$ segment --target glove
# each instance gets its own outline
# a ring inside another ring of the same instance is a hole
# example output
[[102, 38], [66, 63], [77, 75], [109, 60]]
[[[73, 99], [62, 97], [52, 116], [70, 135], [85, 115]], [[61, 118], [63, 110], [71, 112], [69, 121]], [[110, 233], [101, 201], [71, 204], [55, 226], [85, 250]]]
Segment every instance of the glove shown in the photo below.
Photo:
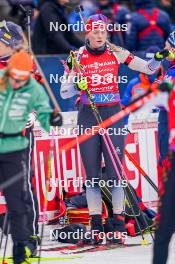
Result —
[[166, 49], [163, 50], [158, 52], [154, 55], [155, 60], [157, 61], [161, 61], [166, 58], [171, 60], [175, 59], [175, 58], [174, 54], [170, 51]]
[[34, 110], [33, 112], [29, 114], [27, 122], [25, 128], [29, 128], [33, 126], [35, 121], [36, 121], [37, 117], [37, 114]]
[[62, 121], [62, 115], [60, 113], [56, 112], [52, 112], [50, 118], [50, 122], [51, 126], [61, 126], [62, 124], [63, 119]]
[[74, 61], [71, 55], [67, 58], [66, 63], [66, 64], [70, 72], [74, 67]]
[[167, 92], [170, 93], [173, 88], [173, 83], [171, 82], [164, 81], [159, 85], [158, 89], [163, 92]]
[[88, 88], [87, 78], [86, 77], [82, 77], [77, 84], [79, 90], [87, 90]]

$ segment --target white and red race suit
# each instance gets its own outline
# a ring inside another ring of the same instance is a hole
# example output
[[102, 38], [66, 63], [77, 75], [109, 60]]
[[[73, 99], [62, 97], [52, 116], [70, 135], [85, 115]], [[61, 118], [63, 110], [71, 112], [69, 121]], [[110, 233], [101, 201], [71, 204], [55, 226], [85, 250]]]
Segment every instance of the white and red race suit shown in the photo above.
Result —
[[[122, 63], [128, 66], [131, 70], [142, 72], [150, 75], [155, 73], [160, 66], [161, 62], [156, 61], [154, 58], [149, 61], [146, 61], [134, 55], [127, 50], [117, 46], [117, 51], [115, 52], [108, 46], [103, 54], [97, 55], [91, 54], [84, 46], [79, 49], [77, 55], [77, 59], [79, 63], [83, 66], [82, 75], [87, 77], [88, 87], [89, 91], [90, 91], [97, 106], [107, 105], [111, 105], [116, 104], [120, 102], [120, 97], [118, 87], [118, 72], [120, 64]], [[64, 82], [62, 82], [60, 92], [62, 98], [66, 99], [78, 94], [78, 92], [72, 80], [76, 73], [74, 72], [69, 73], [65, 72], [64, 77]], [[80, 96], [82, 104], [88, 104], [88, 99], [84, 91], [80, 91]]]

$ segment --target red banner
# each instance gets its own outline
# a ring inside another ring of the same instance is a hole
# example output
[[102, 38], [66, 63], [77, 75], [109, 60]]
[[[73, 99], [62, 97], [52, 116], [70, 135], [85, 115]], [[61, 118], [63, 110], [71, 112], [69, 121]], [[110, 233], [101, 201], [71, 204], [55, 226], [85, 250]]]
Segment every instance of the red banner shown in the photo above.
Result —
[[[72, 140], [72, 136], [68, 137], [54, 136], [54, 145], [52, 151], [50, 148], [50, 144], [51, 136], [44, 134], [40, 131], [36, 129], [35, 134], [34, 163], [35, 173], [35, 184], [39, 202], [39, 207], [42, 216], [44, 196], [46, 192], [45, 183], [48, 175], [48, 160], [49, 154], [51, 159], [51, 174], [49, 190], [47, 199], [48, 203], [47, 207], [48, 213], [48, 218], [53, 217], [59, 207], [58, 204], [58, 199], [62, 192], [62, 188], [63, 186], [66, 192], [80, 192], [81, 190], [80, 182], [85, 179], [85, 175], [81, 160], [78, 143], [76, 146], [66, 151], [59, 152], [60, 147]], [[158, 184], [157, 161], [158, 159], [157, 132], [157, 122], [153, 121], [144, 122], [142, 121], [131, 122], [131, 129], [132, 133], [127, 135], [125, 147], [128, 151], [137, 161], [157, 186]], [[144, 200], [142, 201], [152, 206], [156, 204], [158, 199], [157, 194], [145, 179], [138, 171], [137, 169], [126, 156], [124, 160], [124, 165], [128, 178], [133, 186], [137, 191], [138, 195]], [[4, 212], [4, 203], [3, 196], [0, 196], [0, 212]]]

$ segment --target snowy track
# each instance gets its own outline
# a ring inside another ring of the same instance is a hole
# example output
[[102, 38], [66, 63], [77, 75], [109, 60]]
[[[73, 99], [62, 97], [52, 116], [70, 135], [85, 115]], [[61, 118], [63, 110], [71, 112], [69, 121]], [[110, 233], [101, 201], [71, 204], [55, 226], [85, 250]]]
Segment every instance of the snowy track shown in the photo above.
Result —
[[[100, 264], [114, 264], [112, 263], [121, 264], [151, 264], [152, 254], [152, 244], [147, 246], [140, 246], [124, 248], [119, 248], [111, 250], [105, 251], [93, 252], [83, 253], [75, 255], [64, 255], [59, 252], [42, 252], [42, 257], [62, 257], [69, 258], [69, 256], [75, 257], [76, 256], [80, 256], [80, 258], [74, 259], [65, 260], [47, 261], [41, 261], [42, 264], [56, 263], [87, 264], [93, 263]], [[170, 246], [170, 253], [169, 260], [167, 264], [175, 264], [175, 234]], [[43, 243], [43, 248], [58, 246], [63, 245], [63, 244], [50, 241], [47, 232], [48, 226], [45, 233], [46, 233]], [[126, 243], [133, 244], [137, 244], [141, 241], [141, 237], [137, 237], [135, 238], [128, 238]], [[7, 256], [11, 256], [11, 248], [12, 244], [10, 238], [8, 244]], [[151, 238], [148, 234], [147, 237], [148, 241], [151, 242]], [[3, 249], [1, 249], [0, 255], [1, 257], [3, 253]], [[36, 261], [31, 263], [37, 263]], [[4, 249], [4, 242], [3, 247]], [[5, 238], [4, 241], [5, 243]]]

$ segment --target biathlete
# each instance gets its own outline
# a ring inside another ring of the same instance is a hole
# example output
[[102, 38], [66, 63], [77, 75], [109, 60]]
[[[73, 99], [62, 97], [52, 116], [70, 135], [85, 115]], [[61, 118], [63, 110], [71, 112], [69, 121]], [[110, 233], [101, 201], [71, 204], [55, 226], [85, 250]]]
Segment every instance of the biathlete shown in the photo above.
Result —
[[[34, 122], [37, 116], [35, 111], [33, 109], [30, 114], [24, 129], [25, 136], [29, 138], [29, 146], [26, 152], [27, 157], [28, 161], [28, 171], [31, 175], [31, 189], [30, 196], [28, 196], [28, 201], [26, 201], [29, 205], [30, 210], [28, 212], [28, 224], [31, 231], [33, 240], [37, 243], [39, 239], [38, 234], [39, 234], [38, 227], [38, 222], [39, 212], [38, 201], [37, 196], [32, 183], [33, 174], [32, 163], [32, 153], [34, 141], [32, 130]], [[10, 58], [16, 49], [21, 48], [26, 48], [26, 44], [24, 40], [24, 34], [22, 28], [18, 25], [10, 21], [4, 20], [0, 22], [0, 69], [5, 69], [7, 66]], [[40, 84], [43, 84], [41, 76], [33, 63], [33, 72], [32, 77], [36, 79]], [[5, 214], [0, 215], [0, 226], [3, 226], [4, 219]]]
[[30, 173], [28, 173], [28, 165], [26, 152], [29, 144], [27, 137], [23, 136], [22, 131], [27, 122], [29, 113], [34, 109], [37, 111], [39, 121], [41, 122], [42, 127], [48, 131], [50, 130], [50, 125], [61, 125], [62, 121], [61, 115], [58, 113], [54, 113], [49, 104], [49, 99], [44, 89], [36, 80], [31, 77], [31, 73], [33, 68], [33, 61], [30, 55], [24, 51], [21, 50], [12, 55], [5, 70], [0, 70], [0, 183], [8, 182], [14, 179], [14, 182], [3, 189], [3, 193], [6, 199], [11, 229], [11, 233], [13, 242], [13, 252], [14, 264], [24, 264], [30, 263], [28, 257], [31, 256], [36, 249], [36, 245], [31, 238], [33, 234], [28, 223], [28, 210], [32, 210], [27, 202], [31, 194], [30, 177]]
[[[162, 117], [161, 122], [158, 126], [162, 128], [161, 140], [162, 144], [160, 145], [165, 147], [160, 149], [161, 153], [161, 161], [159, 169], [161, 174], [161, 178], [160, 199], [158, 218], [158, 227], [155, 234], [155, 240], [153, 254], [153, 264], [166, 264], [168, 257], [168, 252], [169, 244], [175, 228], [175, 194], [174, 190], [175, 184], [175, 127], [175, 60], [171, 62], [170, 66], [167, 71], [164, 78], [164, 82], [160, 85], [160, 89], [165, 92], [169, 94], [167, 102], [163, 103], [168, 106], [163, 108], [160, 113]], [[175, 55], [175, 31], [170, 34], [165, 46]]]
[[[60, 93], [63, 99], [69, 98], [78, 93], [80, 93], [80, 107], [78, 113], [78, 125], [82, 127], [84, 131], [98, 125], [85, 90], [88, 89], [93, 97], [93, 99], [103, 120], [107, 119], [121, 110], [120, 101], [120, 96], [118, 86], [118, 71], [121, 63], [127, 65], [130, 69], [151, 75], [155, 73], [159, 68], [162, 60], [171, 55], [167, 49], [156, 53], [154, 57], [150, 61], [146, 61], [134, 55], [127, 50], [116, 46], [115, 52], [107, 42], [107, 18], [103, 15], [93, 15], [86, 21], [86, 40], [85, 45], [78, 50], [77, 55], [77, 60], [82, 66], [82, 77], [78, 80], [77, 85], [80, 92], [78, 92], [77, 88], [74, 82], [69, 81], [77, 74], [75, 71], [65, 72], [64, 76], [67, 81], [62, 82]], [[108, 178], [113, 181], [112, 196], [113, 212], [113, 216], [115, 224], [115, 228], [110, 232], [125, 232], [125, 223], [123, 214], [124, 206], [124, 200], [125, 196], [122, 186], [116, 186], [115, 181], [118, 181], [117, 175], [101, 134], [96, 134], [80, 145], [80, 150], [81, 156], [85, 169], [87, 179], [91, 181], [91, 186], [87, 186], [86, 190], [89, 213], [92, 218], [91, 223], [91, 231], [95, 230], [97, 234], [93, 239], [95, 243], [99, 243], [103, 240], [99, 239], [98, 233], [103, 232], [102, 217], [102, 206], [101, 191], [98, 182], [93, 185], [93, 179], [100, 180], [99, 173], [101, 169], [101, 159], [103, 154], [105, 162], [106, 171]], [[124, 124], [122, 119], [110, 126], [110, 137], [118, 154], [121, 161], [123, 160], [124, 146], [124, 135], [118, 133], [116, 137], [115, 131], [122, 131]]]

